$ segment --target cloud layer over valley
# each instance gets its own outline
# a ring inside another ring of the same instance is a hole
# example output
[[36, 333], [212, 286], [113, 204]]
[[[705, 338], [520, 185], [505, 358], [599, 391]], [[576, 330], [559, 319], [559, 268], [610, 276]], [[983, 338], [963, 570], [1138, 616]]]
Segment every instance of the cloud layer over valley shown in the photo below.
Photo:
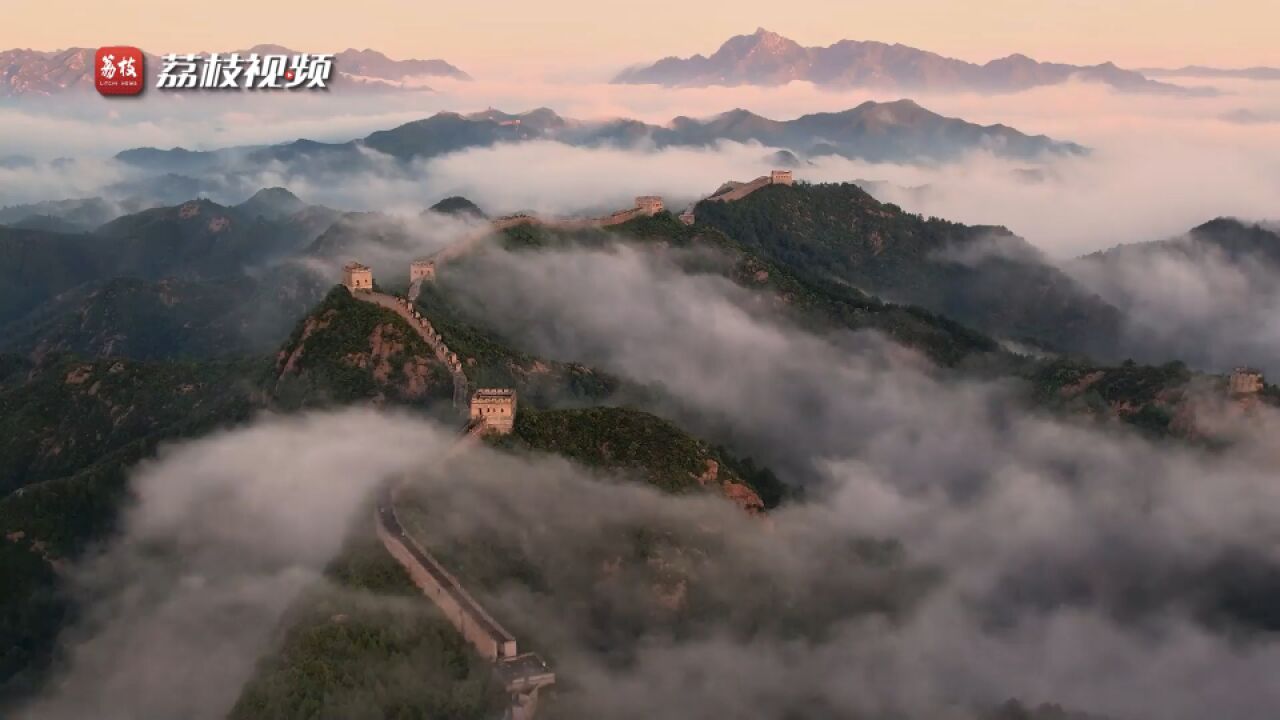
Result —
[[[1270, 125], [1230, 123], [1220, 116], [1243, 107], [1262, 114], [1280, 112], [1275, 83], [1238, 81], [1220, 98], [1166, 98], [1118, 94], [1087, 84], [1066, 85], [1007, 96], [939, 95], [916, 98], [930, 110], [980, 123], [1004, 123], [1026, 132], [1081, 142], [1095, 151], [1087, 158], [1064, 157], [1039, 165], [1002, 160], [979, 153], [964, 162], [930, 166], [876, 164], [826, 157], [798, 169], [801, 177], [812, 181], [882, 180], [875, 192], [914, 211], [970, 223], [1003, 224], [1058, 258], [1121, 244], [1171, 236], [1221, 214], [1266, 220], [1280, 191], [1280, 159]], [[0, 146], [0, 153], [24, 153], [46, 158], [75, 154], [77, 162], [63, 170], [19, 168], [0, 169], [0, 205], [94, 194], [131, 176], [130, 170], [91, 159], [135, 146], [206, 148], [288, 141], [300, 137], [337, 142], [444, 110], [469, 110], [494, 105], [513, 111], [543, 103], [572, 118], [630, 117], [662, 123], [679, 114], [704, 117], [738, 105], [777, 119], [851, 107], [866, 99], [895, 100], [866, 93], [830, 93], [798, 82], [768, 93], [752, 88], [657, 91], [653, 88], [535, 83], [530, 87], [462, 82], [437, 95], [391, 96], [372, 101], [359, 112], [318, 99], [240, 101], [209, 115], [203, 101], [120, 109], [115, 118], [84, 117], [82, 107], [15, 103], [0, 111], [0, 136], [22, 141]], [[225, 203], [241, 200], [260, 187], [284, 184], [307, 200], [355, 210], [380, 209], [408, 203], [429, 204], [445, 194], [462, 192], [497, 212], [523, 208], [580, 210], [646, 191], [691, 200], [711, 192], [724, 180], [750, 178], [769, 168], [768, 150], [727, 144], [719, 152], [583, 150], [565, 147], [498, 146], [442, 157], [413, 168], [380, 168], [377, 162], [364, 177], [324, 177], [300, 168], [265, 166], [246, 168], [238, 178], [203, 178], [200, 190]], [[546, 167], [557, 168], [547, 183]]]
[[351, 523], [369, 521], [363, 513], [375, 485], [393, 474], [410, 470], [441, 451], [448, 439], [429, 425], [355, 409], [341, 414], [262, 420], [250, 430], [228, 432], [174, 447], [135, 470], [132, 487], [137, 502], [126, 512], [122, 533], [99, 553], [89, 555], [71, 572], [72, 591], [85, 601], [86, 610], [79, 624], [64, 632], [68, 669], [51, 683], [47, 692], [19, 712], [18, 718], [70, 720], [87, 717], [117, 720], [163, 717], [223, 718], [250, 675], [256, 658], [267, 651], [277, 623], [297, 593], [318, 581], [320, 571], [338, 550]]
[[[558, 359], [583, 360], [664, 390], [674, 400], [667, 413], [694, 415], [731, 428], [742, 447], [752, 447], [794, 479], [810, 477], [810, 501], [774, 513], [775, 531], [702, 577], [728, 607], [762, 588], [785, 588], [784, 616], [829, 618], [821, 640], [804, 643], [769, 632], [735, 634], [731, 621], [684, 641], [662, 638], [640, 645], [637, 664], [612, 674], [588, 657], [572, 669], [598, 675], [600, 714], [635, 718], [669, 714], [708, 718], [727, 708], [761, 717], [784, 717], [808, 698], [823, 698], [830, 716], [899, 711], [922, 717], [964, 716], [968, 702], [996, 704], [1010, 695], [1125, 718], [1265, 717], [1276, 698], [1263, 680], [1280, 662], [1273, 636], [1275, 619], [1243, 612], [1237, 600], [1267, 591], [1277, 577], [1273, 440], [1280, 420], [1271, 412], [1244, 417], [1209, 403], [1203, 420], [1225, 423], [1237, 444], [1223, 455], [1078, 427], [1022, 410], [1002, 383], [955, 382], [871, 336], [812, 336], [740, 306], [736, 290], [715, 279], [684, 276], [662, 261], [627, 250], [488, 258], [478, 271], [508, 279], [503, 290], [470, 297], [489, 322]], [[937, 585], [915, 597], [901, 575], [889, 617], [857, 614], [861, 596], [824, 592], [824, 583], [866, 571], [840, 549], [863, 536], [902, 540], [909, 566], [937, 569]], [[578, 512], [543, 507], [579, 493], [546, 493], [520, 486], [521, 501], [502, 503], [513, 516], [490, 516], [477, 536], [511, 527], [575, 526], [623, 503], [591, 503]], [[733, 585], [734, 565], [752, 580], [752, 591]], [[575, 622], [561, 613], [550, 626]]]
[[[446, 433], [424, 421], [363, 411], [276, 421], [173, 448], [134, 477], [137, 500], [121, 536], [74, 573], [93, 602], [85, 623], [71, 633], [70, 674], [25, 717], [80, 717], [86, 707], [116, 708], [115, 717], [216, 717], [229, 705], [292, 595], [318, 575], [379, 478], [411, 470], [428, 511], [430, 540], [455, 553], [495, 548], [534, 574], [508, 575], [483, 592], [505, 621], [543, 643], [566, 682], [563, 702], [590, 717], [793, 717], [797, 711], [838, 718], [882, 714], [965, 719], [1012, 696], [1125, 719], [1268, 718], [1280, 697], [1269, 679], [1280, 669], [1276, 613], [1242, 599], [1273, 597], [1280, 573], [1274, 439], [1280, 420], [1269, 410], [1246, 416], [1209, 403], [1203, 412], [1235, 443], [1226, 452], [1160, 443], [1052, 419], [1023, 408], [1014, 385], [954, 378], [873, 334], [812, 335], [742, 304], [742, 291], [714, 277], [683, 274], [661, 257], [624, 249], [513, 255], [492, 251], [443, 279], [484, 319], [526, 347], [558, 359], [585, 361], [663, 391], [662, 412], [724, 432], [794, 480], [808, 483], [807, 500], [784, 505], [764, 523], [713, 497], [671, 497], [636, 485], [604, 482], [557, 459], [514, 459], [479, 448], [441, 465]], [[649, 574], [601, 575], [638, 527], [657, 545], [659, 574], [687, 581], [667, 612], [653, 615], [644, 599], [659, 592]], [[469, 272], [505, 279], [480, 294]]]

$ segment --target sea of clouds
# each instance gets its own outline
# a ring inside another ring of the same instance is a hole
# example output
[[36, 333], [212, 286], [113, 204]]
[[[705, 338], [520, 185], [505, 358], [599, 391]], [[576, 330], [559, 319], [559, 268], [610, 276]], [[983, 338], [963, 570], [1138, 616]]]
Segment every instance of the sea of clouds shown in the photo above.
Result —
[[[378, 482], [408, 473], [437, 513], [433, 542], [518, 548], [544, 582], [534, 588], [513, 577], [485, 597], [512, 626], [534, 628], [555, 654], [568, 706], [588, 717], [789, 718], [802, 711], [833, 717], [969, 718], [1012, 697], [1121, 719], [1270, 718], [1280, 697], [1270, 679], [1280, 668], [1280, 649], [1264, 613], [1235, 602], [1270, 597], [1280, 577], [1280, 493], [1275, 482], [1277, 415], [1270, 411], [1219, 418], [1230, 452], [1154, 441], [1120, 429], [1091, 427], [1027, 409], [1009, 382], [966, 380], [942, 373], [871, 333], [815, 335], [750, 307], [739, 288], [716, 277], [687, 275], [668, 260], [626, 248], [519, 255], [489, 252], [471, 271], [506, 279], [483, 294], [461, 276], [451, 286], [486, 322], [543, 356], [589, 363], [663, 391], [656, 411], [732, 428], [739, 442], [807, 488], [805, 500], [785, 505], [763, 522], [714, 497], [670, 495], [600, 476], [556, 458], [518, 458], [478, 447], [445, 464], [452, 433], [427, 420], [363, 409], [272, 420], [171, 448], [134, 474], [136, 500], [118, 537], [70, 573], [91, 611], [66, 637], [69, 666], [19, 718], [112, 717], [223, 717], [290, 603], [338, 550], [345, 529], [367, 521], [368, 497]], [[637, 597], [654, 591], [644, 575], [610, 588], [596, 573], [597, 550], [634, 526], [665, 536], [715, 538], [693, 564], [690, 595], [724, 611], [677, 631], [652, 616], [630, 615], [628, 646], [602, 644], [589, 612], [592, 597]], [[876, 561], [859, 549], [867, 539], [900, 543], [901, 552]]]

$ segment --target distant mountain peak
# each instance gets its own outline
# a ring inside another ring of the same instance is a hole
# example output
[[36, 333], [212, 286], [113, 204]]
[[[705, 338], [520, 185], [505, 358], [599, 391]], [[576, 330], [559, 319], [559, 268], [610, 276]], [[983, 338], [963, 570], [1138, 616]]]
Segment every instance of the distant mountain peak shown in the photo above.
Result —
[[1064, 83], [1076, 78], [1108, 85], [1129, 92], [1200, 95], [1214, 92], [1203, 88], [1185, 88], [1152, 80], [1134, 71], [1124, 70], [1109, 62], [1089, 67], [1040, 62], [1018, 53], [980, 65], [899, 44], [870, 41], [842, 40], [825, 47], [804, 47], [790, 39], [761, 27], [752, 34], [729, 37], [709, 58], [699, 54], [686, 58], [668, 57], [650, 65], [633, 66], [616, 76], [613, 82], [695, 87], [718, 85], [776, 85], [798, 80], [834, 87], [874, 87], [886, 89], [998, 92], [1015, 92], [1039, 86]]
[[751, 39], [757, 46], [769, 49], [776, 49], [780, 50], [800, 47], [797, 43], [779, 34], [760, 27], [751, 36], [739, 36]]
[[281, 55], [291, 55], [296, 54], [296, 51], [282, 45], [267, 43], [255, 45], [242, 52], [242, 54], [255, 53], [262, 55], [270, 54]]

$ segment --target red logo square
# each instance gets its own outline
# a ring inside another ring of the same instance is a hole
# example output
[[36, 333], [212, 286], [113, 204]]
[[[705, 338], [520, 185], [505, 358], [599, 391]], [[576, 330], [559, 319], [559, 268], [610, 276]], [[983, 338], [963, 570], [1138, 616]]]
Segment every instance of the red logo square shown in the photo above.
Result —
[[144, 65], [144, 57], [142, 51], [137, 48], [124, 46], [99, 47], [95, 55], [93, 70], [96, 90], [103, 95], [137, 95], [143, 91]]

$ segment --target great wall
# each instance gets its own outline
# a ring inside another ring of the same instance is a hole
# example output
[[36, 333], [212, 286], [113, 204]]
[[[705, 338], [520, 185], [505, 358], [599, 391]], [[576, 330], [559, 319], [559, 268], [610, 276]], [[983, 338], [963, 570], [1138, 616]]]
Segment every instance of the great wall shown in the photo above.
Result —
[[739, 200], [769, 185], [792, 185], [794, 181], [792, 172], [784, 170], [774, 170], [769, 175], [760, 177], [747, 183], [731, 182], [727, 183], [715, 193], [706, 199], [710, 201], [727, 202]]
[[[453, 408], [466, 414], [467, 423], [461, 439], [448, 453], [460, 452], [470, 440], [485, 433], [504, 434], [512, 432], [517, 408], [516, 390], [509, 388], [479, 388], [472, 392], [459, 356], [448, 348], [442, 336], [416, 308], [422, 283], [434, 281], [442, 262], [463, 255], [492, 233], [527, 223], [554, 229], [577, 229], [617, 225], [640, 216], [657, 214], [665, 208], [661, 196], [640, 196], [634, 207], [602, 217], [574, 219], [548, 219], [526, 214], [506, 216], [489, 222], [485, 229], [429, 257], [410, 262], [409, 289], [404, 298], [375, 291], [371, 268], [353, 261], [343, 268], [343, 283], [355, 298], [393, 311], [409, 324], [450, 372], [453, 385]], [[397, 485], [389, 483], [379, 492], [375, 515], [377, 534], [384, 547], [404, 568], [423, 594], [432, 601], [480, 655], [494, 664], [494, 672], [511, 698], [505, 718], [509, 720], [533, 720], [540, 690], [557, 682], [555, 674], [535, 652], [518, 653], [518, 640], [499, 623], [431, 553], [407, 533], [396, 512]], [[728, 182], [705, 200], [723, 202], [737, 201], [769, 185], [792, 185], [792, 172], [777, 170], [747, 183]], [[1227, 394], [1236, 399], [1250, 400], [1258, 395], [1266, 384], [1260, 371], [1250, 368], [1236, 368], [1227, 378]], [[692, 207], [679, 215], [681, 221], [691, 225], [695, 220]]]
[[[434, 280], [439, 267], [446, 262], [466, 254], [494, 233], [522, 225], [530, 225], [555, 230], [576, 230], [613, 227], [640, 217], [655, 215], [665, 210], [665, 201], [660, 195], [636, 196], [633, 207], [619, 210], [604, 216], [563, 218], [545, 217], [530, 213], [520, 213], [502, 216], [488, 221], [482, 229], [467, 236], [430, 256], [414, 260], [410, 267], [410, 286], [407, 297], [411, 304], [417, 301], [422, 283]], [[792, 170], [773, 170], [768, 174], [746, 183], [729, 182], [705, 200], [725, 202], [739, 200], [764, 187], [771, 185], [794, 185]], [[680, 221], [689, 226], [696, 221], [694, 203], [677, 216]]]
[[[485, 433], [506, 434], [512, 432], [517, 408], [517, 392], [510, 388], [477, 388], [473, 393], [459, 356], [447, 346], [442, 336], [416, 308], [423, 283], [434, 282], [441, 264], [464, 254], [493, 233], [523, 224], [563, 230], [610, 227], [644, 216], [653, 216], [665, 210], [661, 196], [638, 196], [633, 207], [601, 217], [559, 219], [520, 214], [494, 219], [483, 229], [429, 257], [412, 260], [409, 269], [409, 287], [404, 297], [386, 294], [375, 290], [372, 268], [352, 260], [343, 267], [342, 283], [354, 298], [395, 312], [424, 340], [439, 362], [449, 370], [453, 386], [452, 401], [455, 411], [466, 411], [467, 423], [461, 439], [451, 452], [459, 451], [472, 438]], [[511, 697], [506, 716], [511, 720], [533, 720], [540, 690], [555, 683], [556, 675], [535, 652], [518, 653], [518, 640], [500, 624], [430, 552], [407, 533], [396, 511], [397, 484], [387, 483], [379, 493], [375, 513], [376, 533], [386, 549], [405, 569], [412, 580], [482, 657], [494, 663], [494, 672]], [[791, 172], [777, 171], [751, 184], [751, 190], [737, 193], [739, 198], [769, 183], [791, 184]], [[679, 215], [683, 223], [693, 224], [692, 208]]]
[[408, 534], [400, 520], [395, 508], [395, 486], [388, 484], [380, 491], [375, 512], [375, 524], [378, 537], [387, 550], [405, 569], [414, 583], [435, 605], [482, 657], [493, 663], [495, 675], [508, 693], [510, 702], [505, 716], [506, 720], [533, 720], [540, 690], [555, 683], [556, 675], [535, 652], [519, 653], [517, 639], [496, 621], [462, 585], [435, 557]]
[[[494, 672], [510, 699], [505, 717], [510, 720], [532, 720], [536, 712], [539, 690], [555, 683], [555, 674], [535, 652], [519, 653], [516, 638], [499, 624], [437, 559], [407, 533], [397, 514], [395, 501], [398, 485], [388, 482], [379, 493], [375, 513], [376, 532], [384, 547], [405, 569], [414, 583], [436, 606], [480, 655], [494, 664]], [[451, 453], [463, 448], [468, 440], [485, 433], [509, 434], [513, 428], [517, 401], [514, 389], [478, 388], [468, 399], [469, 383], [457, 354], [449, 349], [440, 334], [416, 308], [417, 289], [422, 281], [434, 279], [434, 265], [415, 261], [410, 268], [410, 285], [413, 299], [380, 293], [374, 289], [372, 268], [352, 261], [343, 267], [343, 284], [354, 298], [395, 312], [425, 341], [439, 361], [447, 367], [453, 384], [452, 404], [455, 410], [466, 413], [468, 421], [462, 438]]]

